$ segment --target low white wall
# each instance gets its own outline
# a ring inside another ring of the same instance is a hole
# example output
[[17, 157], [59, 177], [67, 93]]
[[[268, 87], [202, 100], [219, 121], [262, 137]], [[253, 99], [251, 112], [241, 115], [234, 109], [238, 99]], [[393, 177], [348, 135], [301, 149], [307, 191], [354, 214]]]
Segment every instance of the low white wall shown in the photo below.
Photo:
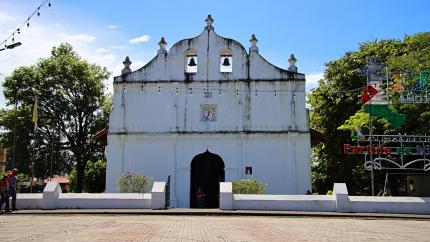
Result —
[[[226, 210], [233, 209], [242, 210], [279, 210], [308, 211], [326, 211], [349, 212], [374, 213], [400, 213], [423, 214], [430, 214], [430, 197], [381, 197], [359, 196], [349, 196], [347, 188], [344, 183], [338, 183], [334, 184], [333, 195], [266, 195], [234, 194], [228, 189], [221, 188], [229, 187], [231, 183], [225, 182], [220, 185], [220, 208]], [[230, 194], [233, 198], [233, 205], [231, 209], [230, 203], [230, 199], [223, 199], [223, 197], [228, 197]]]
[[43, 195], [42, 193], [18, 193], [17, 196], [17, 201], [16, 203], [17, 209], [39, 209], [42, 207]]
[[349, 196], [350, 202], [350, 212], [382, 213], [400, 213], [423, 214], [430, 214], [430, 197], [381, 197], [359, 196]]
[[151, 208], [151, 194], [149, 193], [106, 193], [95, 194], [83, 193], [65, 193], [60, 195], [57, 201], [55, 208], [60, 209], [113, 209], [126, 208], [133, 209], [142, 208], [140, 209], [147, 208], [145, 209]]
[[[305, 211], [327, 211], [350, 212], [375, 213], [400, 213], [423, 214], [430, 214], [430, 197], [381, 197], [359, 196], [349, 196], [345, 184], [334, 184], [334, 195], [270, 195], [232, 194], [231, 183], [222, 183], [220, 186], [220, 208], [227, 210], [233, 209], [244, 210], [282, 210]], [[69, 208], [96, 209], [121, 208], [145, 208], [160, 209], [164, 208], [165, 183], [161, 182], [153, 182], [157, 185], [153, 188], [152, 193], [103, 193], [97, 194], [79, 193], [62, 193], [58, 188], [59, 184], [51, 184], [44, 190], [44, 194], [17, 194], [17, 209], [65, 209]]]
[[333, 196], [315, 195], [256, 195], [234, 194], [233, 203], [233, 209], [241, 209], [248, 210], [246, 209], [257, 210], [284, 210], [307, 211], [336, 211], [336, 202]]
[[[18, 209], [122, 209], [160, 209], [164, 208], [165, 202], [165, 182], [153, 182], [156, 186], [151, 193], [62, 193], [59, 183], [53, 182], [49, 182], [42, 193], [35, 194], [27, 193], [21, 193], [17, 194], [17, 200], [16, 204]], [[157, 199], [153, 199], [154, 196]]]

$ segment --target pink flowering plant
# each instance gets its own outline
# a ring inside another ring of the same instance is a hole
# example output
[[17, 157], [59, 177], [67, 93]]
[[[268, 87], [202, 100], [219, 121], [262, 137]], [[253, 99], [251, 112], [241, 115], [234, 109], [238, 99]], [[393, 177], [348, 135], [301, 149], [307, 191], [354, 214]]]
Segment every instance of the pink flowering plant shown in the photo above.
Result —
[[153, 182], [152, 178], [142, 175], [134, 174], [128, 171], [127, 171], [120, 176], [117, 182], [117, 186], [121, 193], [142, 193], [147, 192], [150, 188]]

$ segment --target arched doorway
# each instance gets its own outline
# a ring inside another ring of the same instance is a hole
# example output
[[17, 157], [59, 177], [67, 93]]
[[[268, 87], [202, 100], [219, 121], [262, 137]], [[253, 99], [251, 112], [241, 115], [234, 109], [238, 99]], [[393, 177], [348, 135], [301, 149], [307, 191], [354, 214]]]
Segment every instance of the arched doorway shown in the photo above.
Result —
[[197, 191], [200, 186], [207, 197], [204, 202], [204, 208], [219, 208], [219, 183], [225, 181], [224, 163], [220, 156], [215, 154], [211, 153], [207, 150], [207, 151], [194, 157], [191, 163], [191, 174], [190, 197], [190, 207], [195, 208], [199, 207], [197, 200]]

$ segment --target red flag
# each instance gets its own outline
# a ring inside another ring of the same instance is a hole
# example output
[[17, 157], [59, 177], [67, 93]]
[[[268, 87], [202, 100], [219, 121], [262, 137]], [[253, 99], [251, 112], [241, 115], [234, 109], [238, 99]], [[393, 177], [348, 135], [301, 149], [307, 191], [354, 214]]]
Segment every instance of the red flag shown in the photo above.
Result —
[[367, 86], [363, 91], [361, 99], [362, 103], [366, 103], [373, 97], [378, 93], [378, 90], [372, 86]]

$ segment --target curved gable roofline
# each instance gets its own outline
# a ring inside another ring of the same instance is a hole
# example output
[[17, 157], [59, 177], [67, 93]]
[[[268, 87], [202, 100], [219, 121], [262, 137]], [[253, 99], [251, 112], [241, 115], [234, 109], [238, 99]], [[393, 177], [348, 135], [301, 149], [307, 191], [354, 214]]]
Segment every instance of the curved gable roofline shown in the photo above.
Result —
[[246, 50], [246, 48], [239, 42], [231, 38], [227, 38], [217, 34], [214, 30], [210, 30], [204, 29], [204, 31], [195, 37], [182, 39], [178, 41], [169, 48], [169, 53], [170, 51], [170, 50], [177, 47], [178, 46], [182, 45], [182, 43], [187, 42], [191, 42], [196, 39], [200, 37], [204, 34], [210, 31], [212, 31], [216, 37], [220, 38], [226, 41], [227, 42], [231, 42], [235, 44], [241, 48], [242, 50], [248, 54], [249, 54]]
[[[249, 57], [251, 53], [249, 53], [246, 49], [240, 42], [235, 40], [231, 38], [227, 38], [217, 34], [214, 30], [212, 30], [215, 35], [216, 36], [223, 39], [228, 42], [231, 42], [235, 44], [241, 48], [248, 56]], [[282, 73], [289, 73], [293, 74], [295, 73], [285, 69], [284, 69], [273, 64], [267, 60], [258, 52], [251, 52], [258, 54], [259, 57], [265, 62], [273, 68], [277, 70]], [[202, 33], [203, 34], [206, 30], [196, 37], [195, 38], [199, 37]], [[300, 74], [302, 73], [297, 73]]]
[[[185, 43], [188, 43], [189, 47], [193, 41], [199, 38], [203, 35], [212, 31], [215, 36], [239, 48], [246, 56], [247, 56], [248, 60], [251, 54], [256, 54], [264, 63], [272, 68], [278, 72], [283, 76], [293, 76], [297, 79], [304, 79], [304, 74], [292, 72], [277, 66], [268, 61], [261, 55], [257, 52], [251, 52], [249, 53], [246, 49], [240, 42], [235, 40], [231, 38], [227, 38], [219, 35], [212, 29], [204, 29], [203, 32], [196, 36], [195, 37], [182, 39], [178, 41], [170, 47], [167, 53], [163, 54], [158, 54], [155, 56], [148, 62], [143, 66], [127, 74], [115, 77], [114, 82], [126, 81], [129, 79], [134, 79], [133, 76], [137, 75], [144, 72], [147, 68], [151, 66], [156, 62], [160, 55], [164, 55], [166, 59], [172, 51], [178, 48]], [[230, 46], [230, 44], [226, 45]]]
[[[280, 72], [282, 72], [294, 74], [296, 72], [292, 72], [286, 69], [284, 69], [273, 64], [264, 58], [261, 54], [257, 53], [255, 54], [258, 54], [260, 58], [274, 68]], [[299, 74], [301, 74], [300, 72]]]
[[[156, 62], [157, 58], [158, 58], [159, 54], [157, 54], [149, 61], [141, 67], [127, 74], [122, 75], [114, 77], [114, 82], [128, 81], [127, 80], [128, 78], [132, 76], [138, 74], [136, 73], [141, 73], [146, 69]], [[194, 40], [195, 39], [196, 39], [206, 32], [206, 30], [205, 29], [202, 33], [194, 37], [190, 38], [186, 38], [179, 41], [178, 41], [170, 47], [166, 54], [164, 54], [166, 59], [172, 49], [175, 48], [181, 44], [181, 43]]]
[[169, 53], [171, 49], [176, 48], [180, 45], [185, 42], [190, 42], [194, 40], [199, 38], [201, 36], [206, 32], [208, 31], [206, 30], [203, 31], [203, 32], [198, 35], [194, 37], [189, 38], [185, 38], [178, 41], [169, 48]]
[[227, 38], [219, 35], [214, 31], [213, 31], [216, 37], [220, 38], [227, 42], [229, 42], [235, 44], [235, 45], [240, 47], [244, 53], [245, 52], [248, 56], [249, 54], [244, 46], [239, 42], [231, 38]]
[[[155, 56], [149, 61], [141, 67], [140, 68], [135, 70], [128, 74], [127, 74], [123, 76], [130, 75], [136, 72], [141, 72], [149, 66], [151, 66], [153, 62], [157, 59], [159, 55], [158, 54]], [[194, 37], [190, 38], [183, 39], [177, 42], [171, 46], [165, 55], [166, 58], [169, 54], [170, 50], [178, 45], [179, 45], [179, 43], [187, 41], [193, 41], [191, 40], [196, 39], [204, 33], [205, 31], [202, 32], [202, 33]]]

